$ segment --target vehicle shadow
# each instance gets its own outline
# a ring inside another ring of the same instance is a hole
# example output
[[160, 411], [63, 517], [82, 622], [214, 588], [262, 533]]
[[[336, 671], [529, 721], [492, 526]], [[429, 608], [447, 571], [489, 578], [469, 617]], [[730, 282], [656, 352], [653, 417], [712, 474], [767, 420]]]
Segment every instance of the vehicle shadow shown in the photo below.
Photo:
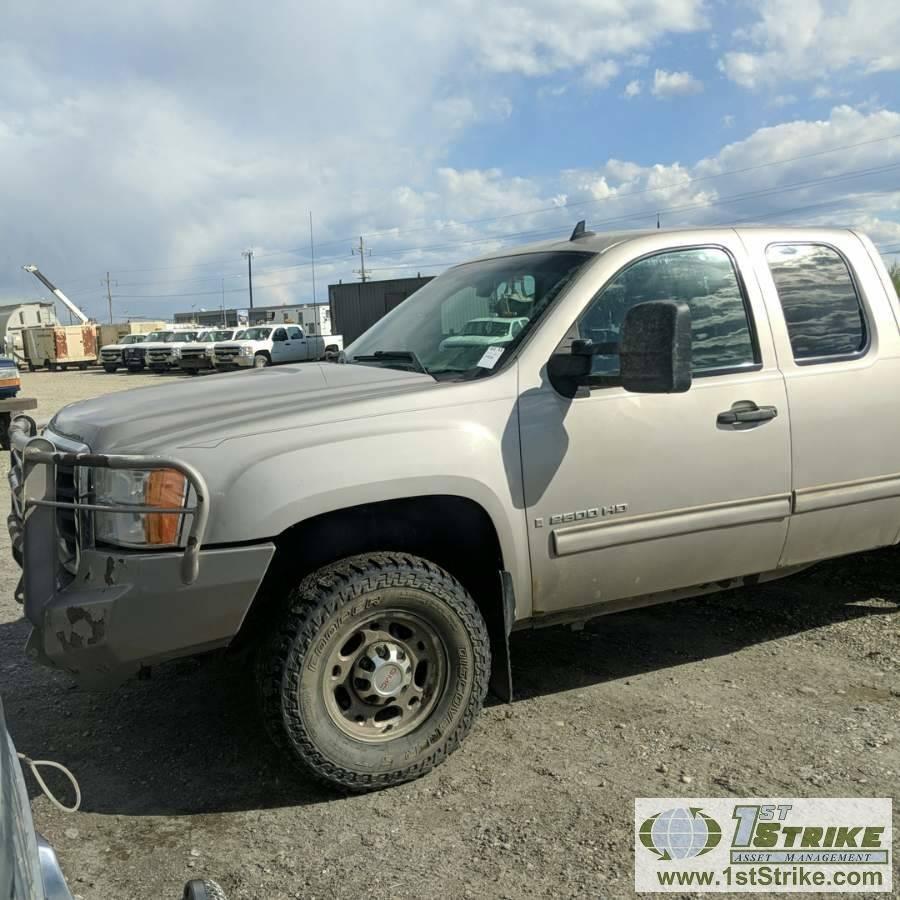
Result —
[[[74, 770], [82, 786], [84, 812], [123, 815], [184, 815], [316, 804], [336, 800], [339, 795], [302, 775], [267, 741], [256, 709], [251, 670], [246, 661], [219, 655], [159, 667], [148, 680], [133, 680], [113, 691], [92, 693], [75, 688], [66, 676], [31, 666], [19, 650], [28, 626], [21, 621], [0, 626], [0, 645], [5, 669], [2, 687], [10, 731], [19, 749], [33, 757], [56, 759]], [[890, 549], [825, 564], [781, 582], [602, 617], [578, 632], [562, 627], [513, 634], [512, 651], [516, 701], [598, 684], [732, 653], [747, 647], [859, 617], [898, 614], [897, 550]]]

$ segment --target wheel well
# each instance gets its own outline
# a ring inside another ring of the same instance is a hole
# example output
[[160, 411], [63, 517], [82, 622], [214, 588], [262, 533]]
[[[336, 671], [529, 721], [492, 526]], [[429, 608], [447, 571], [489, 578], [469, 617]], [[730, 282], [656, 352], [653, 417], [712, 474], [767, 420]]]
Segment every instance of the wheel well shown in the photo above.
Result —
[[278, 615], [288, 589], [306, 575], [329, 563], [360, 553], [379, 551], [399, 551], [423, 557], [441, 566], [457, 578], [472, 596], [485, 618], [493, 644], [498, 640], [505, 642], [501, 577], [503, 562], [498, 536], [491, 518], [479, 504], [467, 498], [449, 495], [430, 495], [360, 505], [319, 515], [290, 527], [275, 539], [276, 552], [262, 585], [232, 647], [241, 649], [256, 643], [256, 639], [264, 633], [273, 615]]

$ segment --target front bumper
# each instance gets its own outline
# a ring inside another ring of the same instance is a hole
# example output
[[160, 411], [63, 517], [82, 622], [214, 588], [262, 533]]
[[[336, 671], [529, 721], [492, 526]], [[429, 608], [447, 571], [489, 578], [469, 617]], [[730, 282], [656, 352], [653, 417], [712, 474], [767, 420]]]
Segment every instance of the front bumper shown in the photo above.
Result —
[[238, 355], [225, 358], [216, 357], [216, 368], [224, 369], [237, 368], [250, 368], [254, 367], [254, 355], [247, 356]]
[[[34, 628], [27, 651], [43, 663], [64, 668], [84, 683], [122, 679], [145, 663], [187, 655], [225, 645], [236, 634], [266, 572], [275, 548], [270, 543], [232, 548], [201, 549], [209, 512], [208, 490], [200, 473], [181, 460], [150, 456], [95, 455], [57, 436], [37, 435], [33, 421], [20, 416], [9, 431], [12, 442], [10, 474], [12, 509], [8, 522], [14, 558], [24, 567], [16, 594]], [[136, 551], [92, 545], [90, 519], [94, 511], [121, 512], [130, 507], [98, 504], [72, 490], [77, 468], [149, 469], [175, 468], [187, 476], [195, 504], [176, 511], [158, 507], [131, 507], [135, 511], [162, 511], [190, 518], [183, 548]]]
[[272, 543], [201, 551], [198, 580], [187, 586], [181, 578], [182, 554], [176, 552], [142, 553], [95, 550], [82, 551], [78, 575], [67, 586], [54, 592], [40, 608], [28, 610], [33, 629], [27, 644], [27, 655], [46, 665], [64, 669], [84, 686], [112, 685], [136, 673], [142, 666], [226, 646], [239, 630], [276, 550]]
[[203, 356], [204, 357], [184, 357], [179, 360], [178, 367], [183, 370], [211, 370], [215, 368], [214, 361], [212, 358]]

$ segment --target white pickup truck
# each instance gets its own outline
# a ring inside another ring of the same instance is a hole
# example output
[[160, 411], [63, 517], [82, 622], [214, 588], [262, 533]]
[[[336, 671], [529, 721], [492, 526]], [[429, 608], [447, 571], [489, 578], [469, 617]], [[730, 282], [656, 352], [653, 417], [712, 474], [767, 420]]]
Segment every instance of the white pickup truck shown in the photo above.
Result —
[[130, 345], [146, 342], [148, 338], [153, 339], [153, 332], [149, 335], [141, 334], [131, 334], [125, 335], [115, 344], [104, 345], [100, 351], [101, 364], [106, 372], [111, 373], [115, 372], [123, 363], [123, 348]]
[[196, 376], [202, 370], [213, 370], [215, 366], [215, 347], [217, 343], [234, 340], [243, 333], [243, 329], [225, 328], [210, 329], [199, 334], [195, 342], [179, 345], [176, 357], [176, 364], [181, 370]]
[[195, 330], [183, 331], [176, 330], [168, 334], [164, 340], [154, 345], [147, 347], [146, 359], [148, 368], [153, 372], [160, 373], [177, 369], [182, 349], [197, 342], [206, 330], [196, 329]]
[[[286, 324], [278, 326], [257, 326], [246, 329], [243, 339], [235, 341], [217, 344], [215, 348], [215, 367], [224, 369], [241, 367], [262, 368], [275, 364], [321, 360], [326, 358], [327, 351], [331, 349], [333, 341], [340, 341], [336, 336], [327, 336], [328, 344], [325, 337], [317, 335], [307, 335], [299, 325]], [[340, 348], [338, 343], [334, 343], [335, 353]]]

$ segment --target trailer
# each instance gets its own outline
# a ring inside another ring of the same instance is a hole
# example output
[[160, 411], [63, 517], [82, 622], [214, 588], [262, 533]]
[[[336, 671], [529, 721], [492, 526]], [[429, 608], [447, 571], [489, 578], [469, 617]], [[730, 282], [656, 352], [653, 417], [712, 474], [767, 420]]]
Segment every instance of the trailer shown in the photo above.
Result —
[[29, 371], [34, 371], [39, 368], [45, 368], [51, 371], [64, 371], [73, 365], [83, 370], [97, 362], [97, 343], [95, 327], [91, 325], [81, 325], [34, 327], [23, 330], [25, 356]]
[[33, 275], [80, 321], [79, 325], [66, 326], [60, 325], [27, 328], [23, 332], [23, 349], [29, 371], [44, 367], [51, 371], [65, 371], [71, 364], [83, 369], [97, 362], [98, 350], [96, 327], [84, 312], [45, 276], [36, 265], [27, 265], [22, 268]]
[[163, 329], [167, 323], [163, 321], [142, 321], [111, 324], [100, 324], [96, 325], [97, 333], [98, 347], [102, 348], [107, 345], [114, 345], [119, 343], [123, 337], [130, 335], [143, 335]]

